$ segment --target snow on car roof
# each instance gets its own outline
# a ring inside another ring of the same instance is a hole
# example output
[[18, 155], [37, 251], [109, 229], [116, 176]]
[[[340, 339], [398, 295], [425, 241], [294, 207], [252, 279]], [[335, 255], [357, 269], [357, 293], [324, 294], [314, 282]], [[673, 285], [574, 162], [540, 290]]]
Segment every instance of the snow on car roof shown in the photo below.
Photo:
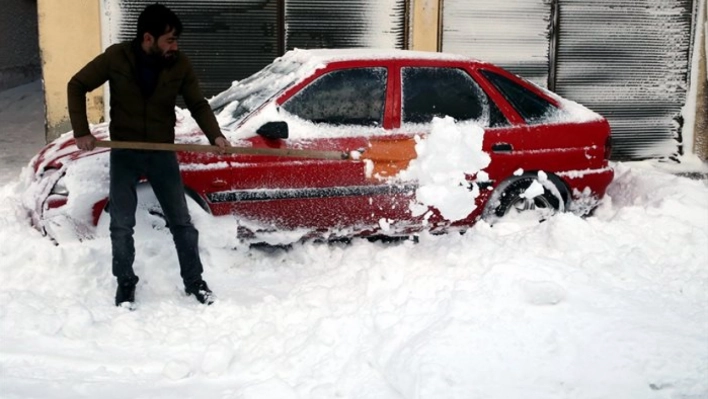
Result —
[[[281, 91], [304, 79], [318, 69], [326, 67], [328, 63], [348, 61], [398, 59], [472, 62], [481, 64], [492, 65], [471, 57], [458, 54], [407, 50], [372, 48], [350, 48], [346, 49], [294, 49], [277, 58], [270, 64], [244, 80], [232, 82], [232, 86], [210, 99], [210, 104], [216, 115], [222, 129], [232, 131], [239, 127], [241, 121]], [[554, 98], [563, 103], [566, 113], [550, 116], [547, 122], [581, 122], [601, 118], [601, 116], [578, 104], [549, 93]], [[268, 115], [264, 112], [265, 118], [255, 118], [258, 123], [265, 123], [269, 117], [283, 119], [283, 115]], [[184, 123], [183, 129], [196, 130], [196, 122]]]
[[331, 62], [361, 60], [394, 59], [422, 59], [435, 60], [478, 61], [469, 57], [455, 54], [378, 48], [350, 48], [348, 49], [295, 49], [287, 52], [260, 71], [241, 81], [234, 81], [230, 88], [210, 99], [210, 104], [215, 111], [221, 126], [232, 126], [278, 92], [303, 79], [315, 70], [323, 67]]
[[346, 49], [295, 49], [286, 53], [283, 58], [292, 58], [302, 63], [309, 61], [324, 63], [339, 61], [362, 60], [389, 59], [417, 59], [436, 60], [459, 61], [480, 61], [471, 57], [457, 54], [408, 50], [375, 48], [348, 48]]
[[[447, 53], [392, 49], [370, 48], [350, 48], [346, 49], [296, 49], [290, 51], [280, 58], [300, 63], [312, 65], [341, 61], [389, 59], [417, 59], [451, 61], [468, 61], [484, 64], [488, 63], [475, 58], [458, 54]], [[519, 78], [526, 80], [561, 103], [566, 113], [548, 118], [547, 123], [560, 122], [582, 122], [601, 119], [601, 115], [578, 103], [565, 98], [518, 75]]]

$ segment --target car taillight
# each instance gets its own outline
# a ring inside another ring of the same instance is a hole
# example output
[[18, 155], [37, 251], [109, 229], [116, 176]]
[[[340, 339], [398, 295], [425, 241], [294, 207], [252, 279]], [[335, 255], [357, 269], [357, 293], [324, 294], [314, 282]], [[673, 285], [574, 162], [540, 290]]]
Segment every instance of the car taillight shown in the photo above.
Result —
[[612, 155], [612, 137], [611, 135], [606, 138], [604, 148], [604, 159], [609, 161]]

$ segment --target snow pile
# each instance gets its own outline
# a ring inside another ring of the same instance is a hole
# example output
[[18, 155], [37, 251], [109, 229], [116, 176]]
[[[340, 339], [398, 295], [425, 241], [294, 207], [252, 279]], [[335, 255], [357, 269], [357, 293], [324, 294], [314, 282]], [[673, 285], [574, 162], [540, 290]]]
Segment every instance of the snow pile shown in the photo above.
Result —
[[[208, 308], [183, 294], [172, 238], [161, 219], [141, 211], [136, 229], [136, 273], [142, 278], [137, 288], [138, 310], [132, 312], [112, 305], [115, 282], [110, 270], [111, 256], [109, 236], [57, 246], [31, 228], [21, 204], [22, 187], [15, 180], [20, 165], [0, 159], [0, 177], [12, 183], [0, 186], [0, 393], [3, 398], [232, 398], [237, 399], [352, 398], [398, 399], [407, 398], [708, 398], [708, 183], [660, 171], [655, 163], [618, 164], [608, 195], [593, 217], [583, 219], [569, 213], [555, 215], [543, 223], [518, 220], [487, 225], [483, 221], [463, 235], [421, 235], [418, 240], [385, 245], [356, 239], [349, 245], [301, 244], [288, 251], [264, 252], [242, 248], [236, 240], [237, 220], [231, 217], [214, 218], [190, 207], [201, 237], [200, 246], [207, 281], [220, 299]], [[443, 166], [463, 141], [456, 127], [443, 120], [436, 131], [448, 131], [451, 142], [441, 147], [434, 143], [441, 137], [422, 141], [420, 166], [445, 177], [454, 173]], [[94, 189], [79, 173], [69, 177], [68, 184]], [[472, 164], [460, 159], [462, 171], [482, 170], [484, 161]], [[441, 199], [457, 180], [441, 178]]]
[[417, 158], [411, 161], [408, 168], [397, 175], [401, 180], [418, 180], [419, 186], [416, 191], [416, 203], [409, 205], [413, 215], [418, 216], [430, 211], [428, 207], [435, 207], [445, 219], [452, 221], [464, 219], [476, 208], [475, 200], [479, 193], [479, 188], [476, 184], [471, 187], [465, 175], [476, 175], [478, 180], [484, 181], [488, 177], [482, 170], [488, 166], [491, 160], [490, 156], [482, 150], [484, 130], [476, 124], [456, 124], [453, 118], [433, 118], [431, 133], [424, 138], [416, 136], [416, 148]]
[[182, 294], [175, 253], [168, 230], [158, 224], [137, 230], [138, 311], [132, 312], [113, 306], [114, 279], [110, 274], [110, 243], [107, 237], [56, 247], [29, 227], [19, 207], [17, 186], [9, 184], [0, 191], [0, 338], [3, 397], [84, 398], [154, 397], [307, 398], [490, 398], [705, 397], [708, 393], [708, 215], [707, 182], [678, 177], [644, 166], [619, 166], [607, 200], [590, 219], [562, 213], [543, 223], [480, 223], [464, 235], [421, 236], [418, 243], [407, 241], [391, 246], [359, 239], [348, 245], [303, 244], [286, 251], [267, 253], [238, 247], [235, 238], [236, 220], [195, 213], [207, 280], [220, 298], [209, 308]]

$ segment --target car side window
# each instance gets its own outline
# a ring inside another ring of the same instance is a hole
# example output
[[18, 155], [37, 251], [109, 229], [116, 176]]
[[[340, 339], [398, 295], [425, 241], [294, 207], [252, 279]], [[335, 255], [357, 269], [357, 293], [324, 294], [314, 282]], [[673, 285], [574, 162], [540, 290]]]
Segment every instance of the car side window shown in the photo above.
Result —
[[536, 94], [504, 76], [498, 74], [487, 70], [481, 70], [481, 72], [519, 113], [527, 124], [537, 124], [542, 123], [549, 117], [555, 114], [559, 110], [554, 105]]
[[428, 67], [405, 67], [401, 69], [402, 77], [402, 116], [403, 122], [412, 123], [429, 123], [433, 117], [440, 117], [449, 116], [458, 121], [476, 120], [485, 126], [501, 126], [508, 123], [503, 115], [489, 99], [480, 87], [466, 71], [456, 68]]
[[318, 123], [325, 123], [335, 125], [353, 125], [376, 126], [382, 125], [383, 121], [387, 81], [387, 69], [382, 67], [362, 68], [346, 69], [333, 71], [321, 76], [297, 93], [281, 106], [284, 110], [303, 119]]

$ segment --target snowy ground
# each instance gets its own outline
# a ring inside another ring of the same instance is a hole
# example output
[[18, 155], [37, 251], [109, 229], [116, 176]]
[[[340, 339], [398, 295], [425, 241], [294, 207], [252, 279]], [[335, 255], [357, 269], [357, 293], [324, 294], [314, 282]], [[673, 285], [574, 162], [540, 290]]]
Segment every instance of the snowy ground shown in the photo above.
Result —
[[[657, 163], [615, 164], [616, 176], [606, 200], [593, 217], [582, 219], [566, 213], [541, 224], [518, 221], [495, 225], [479, 224], [465, 235], [421, 236], [418, 243], [381, 244], [358, 240], [348, 245], [305, 244], [274, 253], [236, 249], [233, 220], [194, 217], [200, 231], [206, 278], [220, 299], [208, 308], [181, 294], [176, 258], [168, 231], [139, 231], [136, 270], [142, 278], [137, 291], [139, 309], [133, 312], [113, 306], [114, 281], [110, 273], [110, 244], [106, 238], [55, 247], [30, 227], [19, 207], [18, 173], [35, 150], [31, 137], [41, 136], [41, 102], [36, 84], [0, 93], [1, 164], [0, 211], [0, 398], [218, 398], [249, 399], [326, 398], [678, 398], [708, 398], [708, 183], [668, 173], [669, 165]], [[691, 161], [675, 170], [705, 170], [705, 165]], [[30, 96], [15, 101], [17, 93]]]

